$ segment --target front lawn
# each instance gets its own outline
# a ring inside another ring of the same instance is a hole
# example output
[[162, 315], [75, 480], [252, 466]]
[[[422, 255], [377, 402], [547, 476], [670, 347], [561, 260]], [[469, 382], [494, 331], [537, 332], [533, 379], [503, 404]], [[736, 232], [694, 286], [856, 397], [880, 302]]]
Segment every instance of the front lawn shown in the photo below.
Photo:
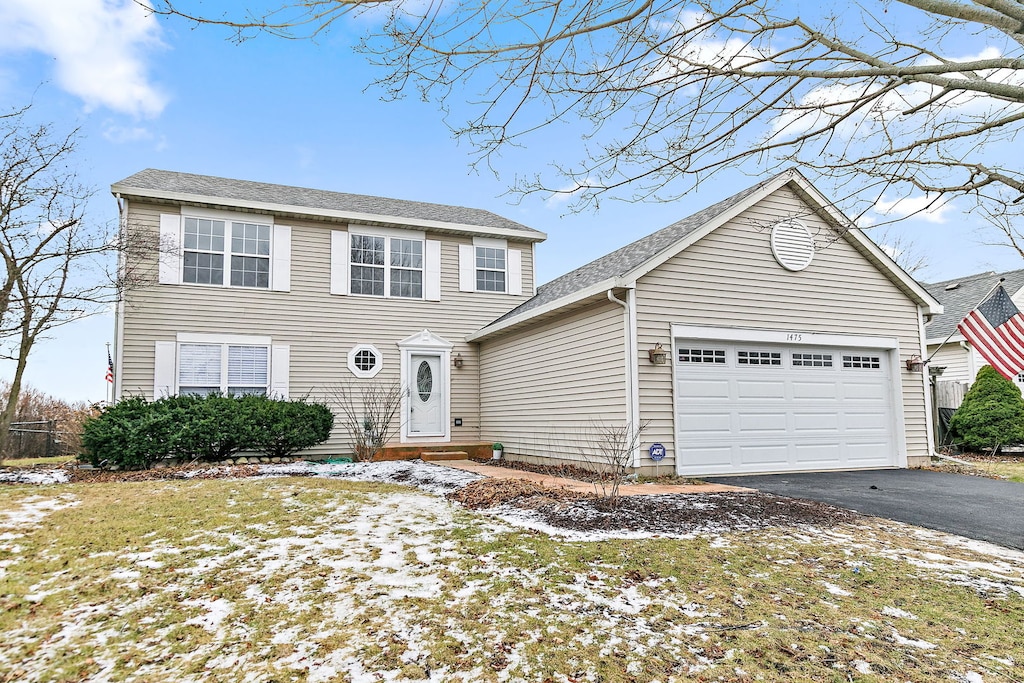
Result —
[[868, 520], [824, 528], [773, 528], [686, 539], [642, 538], [570, 543], [454, 506], [443, 498], [393, 485], [306, 478], [0, 486], [0, 680], [55, 681], [435, 681], [921, 681], [1014, 680], [1024, 659], [1024, 555], [909, 526]]

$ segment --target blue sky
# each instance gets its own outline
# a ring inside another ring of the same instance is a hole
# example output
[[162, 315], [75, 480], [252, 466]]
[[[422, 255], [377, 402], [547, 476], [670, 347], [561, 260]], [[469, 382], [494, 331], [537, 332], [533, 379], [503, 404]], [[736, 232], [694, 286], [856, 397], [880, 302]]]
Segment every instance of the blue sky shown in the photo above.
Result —
[[[0, 103], [6, 108], [32, 102], [35, 119], [52, 122], [59, 131], [79, 126], [83, 136], [76, 159], [81, 179], [97, 190], [88, 214], [96, 224], [116, 221], [116, 205], [108, 190], [111, 183], [147, 167], [485, 208], [548, 233], [549, 240], [538, 247], [538, 277], [542, 283], [756, 182], [758, 177], [722, 174], [696, 193], [671, 204], [632, 204], [605, 200], [599, 211], [566, 216], [564, 202], [533, 196], [517, 204], [503, 194], [517, 173], [529, 174], [560, 158], [561, 138], [575, 161], [572, 123], [496, 160], [495, 171], [471, 172], [472, 149], [453, 140], [436, 105], [410, 98], [399, 102], [382, 101], [383, 92], [367, 87], [376, 73], [351, 47], [364, 27], [358, 23], [336, 30], [316, 43], [262, 38], [236, 46], [222, 32], [146, 16], [129, 0], [4, 0], [0, 5]], [[113, 340], [113, 316], [102, 315], [58, 329], [35, 349], [26, 378], [33, 386], [66, 399], [95, 401], [105, 398], [105, 344]], [[917, 274], [921, 280], [938, 280], [986, 270], [1024, 267], [1019, 256], [1004, 247], [985, 246], [981, 223], [950, 209], [935, 217], [904, 222], [900, 229], [928, 259], [929, 266]]]

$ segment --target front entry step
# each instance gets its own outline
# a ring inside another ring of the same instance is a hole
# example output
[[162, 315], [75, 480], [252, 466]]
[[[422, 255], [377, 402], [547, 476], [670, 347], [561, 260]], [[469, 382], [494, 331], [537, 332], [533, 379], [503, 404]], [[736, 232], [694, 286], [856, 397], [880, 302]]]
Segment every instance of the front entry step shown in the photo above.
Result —
[[423, 451], [420, 456], [422, 460], [427, 461], [461, 460], [469, 460], [469, 454], [465, 451]]

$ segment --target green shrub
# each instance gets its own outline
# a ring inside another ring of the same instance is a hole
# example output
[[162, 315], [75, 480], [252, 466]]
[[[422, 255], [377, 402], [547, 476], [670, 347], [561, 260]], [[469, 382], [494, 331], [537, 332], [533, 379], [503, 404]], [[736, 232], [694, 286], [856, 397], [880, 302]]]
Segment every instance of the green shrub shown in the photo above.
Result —
[[89, 462], [96, 466], [104, 464], [130, 469], [146, 468], [162, 458], [175, 457], [190, 460], [219, 460], [241, 451], [259, 451], [271, 456], [282, 457], [326, 441], [333, 426], [333, 415], [327, 406], [301, 401], [283, 401], [255, 395], [238, 397], [214, 395], [205, 396], [176, 396], [149, 402], [142, 398], [124, 398], [84, 425], [83, 446]]
[[156, 461], [169, 455], [178, 427], [171, 414], [160, 402], [150, 404], [142, 397], [125, 398], [104, 410], [100, 416], [87, 420], [83, 427], [82, 444], [89, 461], [93, 466], [115, 465], [128, 469], [148, 468]]
[[965, 396], [963, 402], [954, 414], [950, 422], [950, 428], [955, 442], [970, 451], [996, 450], [1000, 445], [1024, 442], [1024, 400], [1018, 387], [989, 366], [985, 366], [978, 373], [976, 380]]
[[260, 396], [250, 396], [243, 399], [251, 439], [250, 448], [272, 457], [286, 457], [296, 452], [324, 442], [328, 439], [334, 423], [334, 415], [326, 405], [298, 401], [279, 401]]

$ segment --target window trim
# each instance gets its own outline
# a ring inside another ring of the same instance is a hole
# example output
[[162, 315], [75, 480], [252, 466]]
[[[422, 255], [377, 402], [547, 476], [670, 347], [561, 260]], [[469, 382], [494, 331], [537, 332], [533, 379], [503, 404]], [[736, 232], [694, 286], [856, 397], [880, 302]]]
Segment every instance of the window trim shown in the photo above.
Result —
[[[510, 289], [509, 284], [509, 263], [508, 250], [507, 246], [498, 246], [486, 244], [474, 244], [474, 275], [475, 291], [483, 293], [496, 294], [508, 294]], [[491, 249], [503, 252], [503, 260], [505, 267], [501, 269], [495, 268], [481, 268], [478, 264], [479, 255], [478, 252], [481, 249]], [[500, 290], [482, 289], [479, 286], [479, 278], [481, 272], [486, 272], [503, 273], [503, 278], [504, 288]]]
[[[367, 379], [375, 377], [381, 370], [383, 366], [383, 355], [374, 345], [366, 343], [359, 343], [352, 347], [348, 353], [347, 358], [348, 369], [358, 378]], [[374, 367], [368, 370], [361, 370], [355, 363], [356, 355], [363, 351], [368, 351], [374, 354], [376, 358], [376, 363]]]
[[182, 345], [196, 345], [217, 346], [221, 347], [220, 370], [220, 391], [222, 395], [227, 395], [228, 385], [228, 347], [248, 346], [263, 347], [267, 349], [267, 382], [265, 392], [266, 396], [271, 397], [274, 385], [273, 366], [273, 348], [270, 337], [241, 335], [178, 334], [175, 345], [174, 394], [180, 396], [181, 349]]
[[[255, 291], [274, 291], [274, 275], [276, 243], [276, 226], [273, 216], [264, 214], [231, 212], [209, 209], [198, 209], [191, 207], [182, 207], [179, 215], [178, 236], [179, 243], [178, 256], [178, 284], [187, 286], [208, 287], [219, 287]], [[209, 283], [187, 282], [184, 276], [184, 266], [185, 252], [190, 250], [185, 248], [185, 227], [187, 219], [222, 221], [225, 225], [224, 248], [221, 252], [203, 251], [198, 252], [220, 254], [223, 258], [222, 283]], [[231, 285], [231, 259], [236, 255], [231, 247], [235, 222], [269, 226], [269, 252], [266, 256], [247, 254], [236, 254], [240, 256], [267, 259], [268, 269], [268, 281], [266, 287]]]
[[[376, 299], [394, 299], [414, 301], [426, 300], [427, 256], [427, 241], [424, 232], [378, 229], [367, 229], [363, 226], [349, 226], [347, 242], [347, 272], [345, 276], [348, 284], [348, 295]], [[353, 286], [352, 270], [354, 266], [362, 266], [367, 264], [356, 263], [352, 260], [353, 242], [353, 237], [375, 237], [384, 239], [384, 262], [383, 266], [369, 265], [374, 268], [383, 268], [384, 274], [383, 295], [368, 294], [354, 291]], [[418, 241], [421, 245], [421, 265], [418, 269], [391, 265], [391, 248], [393, 239], [413, 241]], [[421, 276], [420, 288], [421, 292], [419, 297], [398, 296], [391, 293], [391, 272], [393, 267], [403, 270], [420, 272]]]

